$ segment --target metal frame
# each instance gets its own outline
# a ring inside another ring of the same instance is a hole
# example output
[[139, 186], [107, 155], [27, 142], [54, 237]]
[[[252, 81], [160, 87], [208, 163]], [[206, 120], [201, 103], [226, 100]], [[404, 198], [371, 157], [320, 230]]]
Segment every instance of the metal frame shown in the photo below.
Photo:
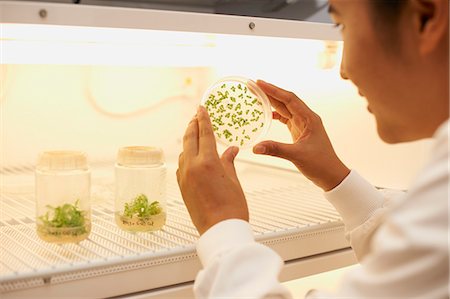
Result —
[[261, 36], [329, 40], [341, 40], [339, 32], [332, 25], [297, 21], [271, 19], [255, 17], [248, 17], [172, 11], [85, 5], [80, 4], [76, 5], [70, 4], [12, 1], [0, 1], [0, 17], [1, 23], [13, 23], [36, 24], [117, 28], [142, 29], [174, 31]]

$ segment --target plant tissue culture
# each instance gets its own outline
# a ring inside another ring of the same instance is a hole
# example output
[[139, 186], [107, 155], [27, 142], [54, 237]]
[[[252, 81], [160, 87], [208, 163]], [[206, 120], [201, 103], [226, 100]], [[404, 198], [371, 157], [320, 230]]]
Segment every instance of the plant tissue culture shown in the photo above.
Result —
[[206, 93], [202, 102], [209, 114], [211, 121], [213, 130], [218, 141], [226, 146], [237, 146], [242, 148], [249, 147], [256, 143], [267, 131], [271, 117], [270, 105], [264, 93], [250, 80], [240, 79], [226, 78], [213, 85]]
[[90, 219], [86, 216], [89, 214], [78, 207], [79, 201], [78, 199], [72, 204], [68, 203], [55, 207], [47, 205], [47, 212], [38, 218], [37, 225], [37, 232], [40, 238], [46, 241], [58, 243], [78, 242], [86, 238], [89, 233], [90, 233], [91, 227]]
[[150, 203], [146, 195], [140, 194], [130, 201], [124, 204], [123, 212], [116, 212], [115, 219], [116, 217], [116, 223], [123, 229], [134, 232], [143, 231], [152, 231], [160, 229], [165, 224], [166, 218], [166, 213], [158, 201], [154, 201]]

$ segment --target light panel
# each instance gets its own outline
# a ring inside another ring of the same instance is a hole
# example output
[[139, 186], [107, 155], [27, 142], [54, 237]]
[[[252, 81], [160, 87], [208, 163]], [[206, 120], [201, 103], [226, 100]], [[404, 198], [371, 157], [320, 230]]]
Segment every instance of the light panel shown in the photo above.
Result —
[[303, 66], [317, 66], [318, 61], [310, 58], [324, 59], [319, 57], [326, 47], [323, 41], [318, 40], [269, 37], [191, 32], [134, 29], [90, 27], [30, 24], [1, 24], [1, 32], [2, 64], [54, 64], [77, 65], [124, 65], [147, 66], [204, 66], [237, 65], [246, 65], [249, 60], [260, 59], [262, 64], [269, 59], [278, 59], [282, 60], [286, 57], [301, 60]]

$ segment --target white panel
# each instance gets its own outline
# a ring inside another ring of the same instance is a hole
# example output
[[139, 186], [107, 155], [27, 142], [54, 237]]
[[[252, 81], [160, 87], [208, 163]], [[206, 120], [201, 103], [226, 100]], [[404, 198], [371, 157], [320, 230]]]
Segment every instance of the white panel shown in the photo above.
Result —
[[[333, 40], [340, 40], [339, 31], [330, 24], [324, 24], [270, 19], [251, 17], [245, 17], [169, 11], [164, 11], [127, 8], [107, 7], [87, 5], [72, 5], [52, 3], [1, 1], [0, 6], [1, 23], [18, 23], [99, 27], [146, 29], [191, 32], [216, 33], [246, 35], [320, 39]], [[45, 17], [40, 17], [40, 11], [45, 10]], [[249, 27], [250, 21], [254, 23], [254, 30]]]

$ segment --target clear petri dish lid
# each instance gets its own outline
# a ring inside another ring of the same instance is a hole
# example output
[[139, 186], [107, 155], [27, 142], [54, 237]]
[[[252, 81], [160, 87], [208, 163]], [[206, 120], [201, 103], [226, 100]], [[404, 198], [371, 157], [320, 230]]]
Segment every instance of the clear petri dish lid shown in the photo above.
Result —
[[272, 112], [270, 103], [265, 93], [258, 87], [254, 81], [246, 78], [233, 76], [223, 78], [216, 82], [208, 88], [203, 97], [201, 103], [206, 109], [210, 117], [215, 136], [218, 143], [227, 147], [232, 146], [236, 146], [243, 149], [252, 147], [257, 143], [261, 141], [268, 132], [272, 118]]

